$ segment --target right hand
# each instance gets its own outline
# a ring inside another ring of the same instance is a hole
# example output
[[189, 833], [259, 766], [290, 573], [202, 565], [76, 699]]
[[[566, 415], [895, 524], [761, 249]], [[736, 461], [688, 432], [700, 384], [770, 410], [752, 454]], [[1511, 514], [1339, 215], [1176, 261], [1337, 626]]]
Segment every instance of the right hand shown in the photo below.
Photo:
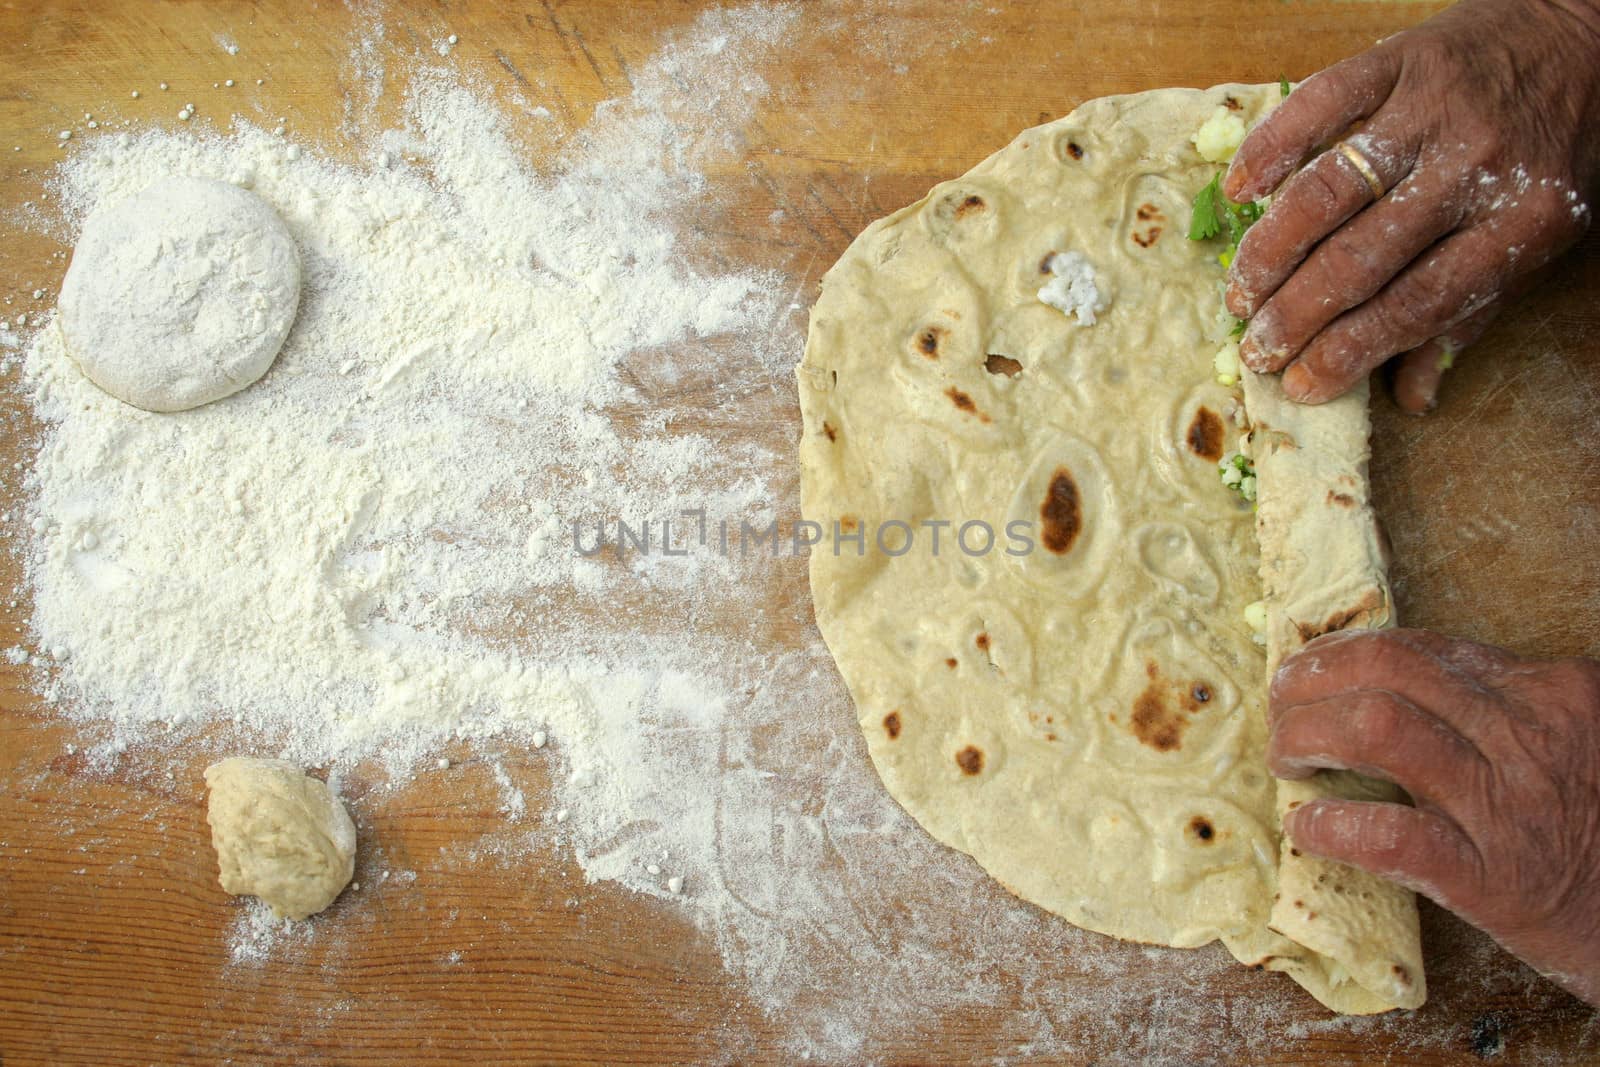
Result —
[[[1283, 371], [1284, 392], [1297, 401], [1317, 403], [1339, 396], [1397, 353], [1396, 395], [1401, 407], [1416, 414], [1432, 408], [1444, 368], [1483, 332], [1508, 294], [1587, 230], [1600, 162], [1600, 0], [1466, 0], [1306, 80], [1250, 133], [1235, 155], [1223, 188], [1236, 202], [1278, 191], [1269, 210], [1247, 233], [1231, 266], [1226, 302], [1231, 314], [1251, 321], [1239, 349], [1244, 364], [1259, 372]], [[1361, 169], [1334, 147], [1301, 166], [1318, 147], [1341, 137], [1366, 160], [1386, 194], [1377, 199]]]

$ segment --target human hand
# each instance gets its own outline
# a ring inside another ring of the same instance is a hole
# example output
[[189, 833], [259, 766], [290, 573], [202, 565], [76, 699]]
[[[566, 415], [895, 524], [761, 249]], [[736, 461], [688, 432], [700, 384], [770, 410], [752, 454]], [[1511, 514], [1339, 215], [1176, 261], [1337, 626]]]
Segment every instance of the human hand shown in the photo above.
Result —
[[1417, 805], [1317, 799], [1288, 814], [1284, 825], [1297, 849], [1365, 869], [1423, 894], [1487, 932], [1501, 945], [1568, 990], [1600, 1007], [1600, 662], [1584, 659], [1543, 661], [1421, 630], [1345, 631], [1316, 640], [1285, 662], [1272, 681], [1269, 767], [1278, 777], [1305, 778], [1324, 768], [1347, 769], [1396, 783], [1410, 793]]
[[[1293, 399], [1317, 404], [1340, 395], [1397, 353], [1395, 393], [1401, 407], [1416, 414], [1433, 408], [1443, 369], [1486, 329], [1510, 288], [1574, 243], [1589, 226], [1600, 155], [1593, 124], [1600, 122], [1600, 4], [1593, 0], [1464, 0], [1446, 11], [1306, 80], [1243, 141], [1227, 174], [1223, 189], [1233, 201], [1257, 200], [1282, 185], [1265, 216], [1248, 231], [1231, 266], [1226, 302], [1231, 314], [1250, 322], [1239, 349], [1244, 363], [1256, 372], [1284, 371], [1284, 390]], [[1376, 201], [1367, 177], [1340, 149], [1329, 149], [1295, 172], [1318, 146], [1337, 139], [1356, 122], [1361, 128], [1343, 139], [1367, 161], [1386, 194]]]

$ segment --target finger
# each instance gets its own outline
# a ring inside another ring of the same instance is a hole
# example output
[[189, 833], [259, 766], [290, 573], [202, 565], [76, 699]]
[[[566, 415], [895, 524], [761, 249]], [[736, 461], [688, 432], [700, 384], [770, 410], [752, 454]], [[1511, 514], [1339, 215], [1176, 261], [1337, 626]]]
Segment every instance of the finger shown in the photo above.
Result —
[[1457, 198], [1449, 194], [1449, 183], [1432, 172], [1417, 172], [1394, 188], [1392, 192], [1328, 235], [1258, 311], [1240, 345], [1240, 358], [1257, 373], [1280, 370], [1337, 316], [1374, 296], [1422, 252], [1456, 227], [1463, 211]]
[[1440, 336], [1401, 356], [1395, 371], [1393, 389], [1399, 408], [1411, 414], [1424, 414], [1436, 408], [1438, 388], [1445, 373], [1464, 349], [1477, 341], [1498, 315], [1503, 302], [1495, 301]]
[[[1402, 409], [1420, 415], [1436, 406], [1437, 387], [1443, 376], [1463, 349], [1477, 342], [1491, 326], [1507, 303], [1544, 283], [1553, 272], [1548, 263], [1508, 282], [1502, 297], [1432, 342], [1401, 357], [1393, 384], [1397, 401]], [[1430, 349], [1434, 352], [1431, 360], [1425, 352]], [[1444, 366], [1437, 365], [1442, 357]]]
[[1289, 398], [1305, 403], [1322, 403], [1344, 393], [1392, 355], [1418, 347], [1480, 311], [1498, 298], [1509, 269], [1506, 243], [1490, 227], [1481, 227], [1457, 233], [1411, 264], [1373, 298], [1340, 316], [1315, 336], [1284, 372], [1283, 387]]
[[[1225, 299], [1230, 315], [1249, 320], [1326, 235], [1373, 203], [1374, 192], [1366, 177], [1343, 151], [1330, 148], [1289, 179], [1264, 216], [1246, 232], [1231, 266]], [[1371, 136], [1351, 140], [1369, 161], [1384, 189], [1392, 189], [1401, 183], [1415, 162], [1415, 151], [1407, 145]]]
[[1469, 679], [1480, 691], [1492, 692], [1498, 679], [1509, 671], [1527, 666], [1530, 661], [1504, 648], [1417, 628], [1401, 628], [1386, 631], [1430, 656], [1455, 673], [1449, 677]]
[[1484, 880], [1483, 862], [1475, 845], [1455, 823], [1440, 813], [1386, 802], [1318, 799], [1287, 813], [1283, 824], [1294, 846], [1303, 852], [1366, 870], [1424, 895], [1455, 911], [1456, 902], [1474, 899]]
[[1316, 146], [1330, 140], [1358, 120], [1374, 113], [1387, 99], [1397, 77], [1398, 65], [1390, 50], [1379, 48], [1342, 61], [1304, 81], [1250, 133], [1237, 151], [1225, 179], [1224, 192], [1237, 203], [1257, 199], [1272, 191], [1308, 157]]
[[1274, 675], [1269, 690], [1269, 709], [1274, 721], [1295, 706], [1319, 704], [1357, 690], [1387, 691], [1436, 716], [1475, 744], [1485, 739], [1493, 718], [1484, 709], [1480, 700], [1487, 694], [1483, 679], [1498, 673], [1513, 655], [1497, 649], [1420, 630], [1349, 630], [1316, 639], [1286, 661]]
[[1285, 814], [1284, 827], [1295, 847], [1306, 853], [1360, 868], [1425, 895], [1453, 911], [1457, 902], [1474, 899], [1484, 882], [1483, 862], [1475, 845], [1455, 823], [1440, 813], [1385, 802], [1318, 799]]
[[1268, 748], [1268, 767], [1276, 777], [1292, 779], [1308, 778], [1322, 769], [1349, 770], [1398, 784], [1413, 796], [1437, 802], [1456, 794], [1481, 775], [1486, 762], [1479, 750], [1446, 723], [1392, 691], [1360, 690], [1289, 708], [1275, 720]]

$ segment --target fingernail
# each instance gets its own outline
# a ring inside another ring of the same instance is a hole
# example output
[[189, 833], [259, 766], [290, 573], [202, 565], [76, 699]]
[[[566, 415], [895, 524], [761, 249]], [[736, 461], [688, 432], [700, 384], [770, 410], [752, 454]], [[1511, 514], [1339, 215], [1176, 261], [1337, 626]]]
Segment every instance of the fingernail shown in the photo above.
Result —
[[1310, 800], [1286, 812], [1283, 820], [1285, 829], [1289, 832], [1291, 839], [1295, 837], [1299, 822], [1308, 822], [1314, 819], [1322, 808], [1323, 804], [1322, 800]]
[[1246, 185], [1249, 179], [1248, 168], [1236, 158], [1230, 167], [1224, 180], [1224, 191], [1231, 201], [1239, 202], [1239, 194]]
[[1258, 373], [1265, 373], [1269, 371], [1269, 358], [1256, 336], [1254, 330], [1247, 330], [1240, 342], [1239, 352], [1241, 360], [1247, 368]]
[[1297, 825], [1302, 813], [1306, 809], [1302, 807], [1286, 811], [1283, 817], [1283, 827], [1291, 842], [1296, 841], [1297, 831]]
[[1282, 378], [1284, 391], [1292, 400], [1304, 402], [1310, 398], [1316, 383], [1315, 377], [1303, 363], [1296, 362], [1285, 371]]
[[1250, 311], [1246, 295], [1237, 281], [1230, 280], [1225, 291], [1224, 302], [1228, 312], [1236, 318], [1247, 319]]

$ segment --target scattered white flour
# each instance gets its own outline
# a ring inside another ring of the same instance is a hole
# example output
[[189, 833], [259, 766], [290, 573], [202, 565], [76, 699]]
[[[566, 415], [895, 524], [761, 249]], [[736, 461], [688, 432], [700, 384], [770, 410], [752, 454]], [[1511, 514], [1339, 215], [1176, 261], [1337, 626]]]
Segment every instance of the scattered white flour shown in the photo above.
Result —
[[[51, 424], [31, 479], [37, 537], [31, 562], [37, 643], [71, 654], [52, 687], [83, 711], [129, 728], [190, 723], [221, 713], [281, 739], [282, 754], [311, 763], [381, 752], [398, 769], [447, 738], [483, 738], [548, 726], [572, 743], [594, 733], [596, 716], [645, 704], [682, 636], [599, 641], [593, 620], [554, 587], [571, 584], [570, 523], [616, 515], [672, 516], [687, 506], [738, 516], [765, 495], [763, 449], [657, 429], [667, 410], [642, 410], [623, 427], [607, 405], [650, 405], [637, 374], [618, 374], [624, 356], [649, 351], [656, 375], [699, 353], [666, 351], [770, 318], [773, 282], [755, 273], [706, 274], [685, 262], [666, 216], [697, 194], [697, 174], [660, 165], [662, 152], [685, 154], [666, 123], [597, 122], [561, 174], [532, 173], [489, 106], [450, 76], [433, 72], [412, 83], [405, 128], [383, 138], [412, 165], [373, 172], [299, 155], [256, 128], [204, 140], [152, 130], [124, 147], [102, 138], [63, 166], [61, 192], [73, 211], [129, 195], [167, 174], [192, 174], [245, 183], [279, 210], [300, 245], [307, 278], [299, 319], [275, 366], [263, 381], [226, 401], [179, 415], [145, 415], [103, 395], [74, 368], [54, 327], [38, 332], [26, 356], [36, 412]], [[703, 584], [703, 576], [652, 557], [664, 584]], [[526, 555], [535, 516], [548, 543], [535, 562]], [[604, 586], [649, 580], [614, 566]]]
[[495, 781], [501, 792], [501, 802], [500, 811], [511, 821], [521, 820], [526, 810], [526, 798], [524, 793], [513, 781], [500, 760], [494, 760], [491, 764], [491, 771]]
[[[223, 136], [193, 127], [74, 139], [44, 219], [69, 243], [86, 211], [177, 173], [246, 185], [277, 208], [300, 246], [306, 277], [299, 318], [275, 365], [257, 385], [197, 411], [155, 416], [112, 401], [78, 374], [49, 323], [26, 346], [26, 387], [44, 432], [10, 529], [28, 554], [33, 650], [43, 697], [108, 732], [94, 750], [108, 760], [131, 744], [179, 741], [225, 718], [255, 753], [347, 767], [378, 755], [401, 782], [459, 739], [486, 751], [506, 817], [570, 847], [589, 881], [613, 881], [692, 917], [758, 1006], [781, 1027], [791, 1057], [855, 1062], [965, 1013], [988, 1012], [995, 1056], [1167, 1060], [1169, 1035], [1216, 1034], [1229, 1052], [1281, 1053], [1281, 1022], [1304, 1005], [1288, 980], [1252, 984], [1250, 997], [1211, 996], [1236, 969], [1222, 950], [1158, 951], [1081, 932], [1007, 895], [968, 860], [936, 845], [888, 797], [870, 766], [849, 701], [810, 621], [802, 559], [727, 556], [699, 543], [682, 509], [756, 525], [796, 511], [794, 363], [800, 352], [803, 289], [843, 248], [838, 232], [782, 255], [786, 278], [741, 264], [749, 238], [805, 210], [776, 184], [756, 213], [735, 223], [721, 212], [765, 178], [749, 150], [757, 110], [791, 54], [866, 40], [865, 62], [907, 64], [933, 52], [937, 19], [899, 40], [874, 8], [825, 4], [709, 11], [630, 73], [633, 87], [548, 151], [529, 153], [511, 133], [539, 140], [555, 122], [533, 85], [500, 112], [486, 88], [426, 65], [407, 83], [401, 127], [375, 135], [371, 115], [384, 87], [383, 44], [373, 29], [351, 57], [366, 90], [346, 93], [349, 163], [246, 124]], [[573, 552], [571, 525], [673, 519], [673, 539], [689, 556]], [[284, 926], [254, 903], [242, 911], [229, 940], [235, 962], [257, 963], [340, 927]], [[1070, 259], [1060, 272], [1069, 308], [1089, 325], [1101, 297]], [[350, 909], [418, 875], [364, 867], [343, 902]], [[519, 760], [547, 762], [551, 795], [527, 793], [511, 778]], [[1327, 1030], [1402, 1032], [1405, 1020], [1329, 1021]], [[981, 10], [962, 8], [945, 40], [968, 42]], [[742, 1035], [730, 1033], [708, 1059], [737, 1059]], [[1458, 1038], [1445, 1026], [1418, 1039], [1433, 1050]]]
[[262, 964], [270, 958], [276, 948], [287, 943], [304, 944], [310, 940], [315, 929], [312, 924], [276, 918], [266, 903], [253, 896], [239, 899], [237, 917], [234, 921], [228, 942], [230, 961], [235, 964]]

